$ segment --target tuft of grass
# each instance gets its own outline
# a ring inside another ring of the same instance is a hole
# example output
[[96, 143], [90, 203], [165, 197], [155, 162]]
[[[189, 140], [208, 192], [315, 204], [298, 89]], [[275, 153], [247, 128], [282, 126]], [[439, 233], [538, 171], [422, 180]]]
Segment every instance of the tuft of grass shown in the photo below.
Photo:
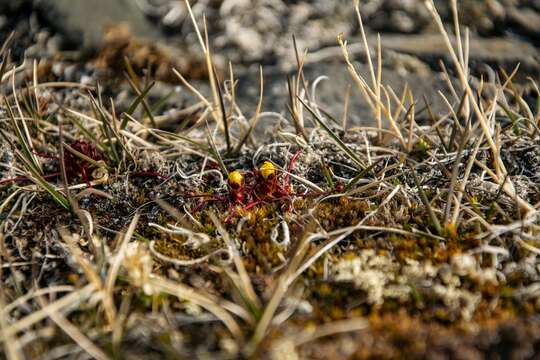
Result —
[[311, 113], [317, 124], [321, 126], [335, 143], [351, 160], [355, 163], [359, 170], [363, 171], [366, 167], [364, 163], [354, 151], [353, 151], [340, 139], [338, 135], [331, 130], [329, 126], [325, 124], [325, 123], [315, 111], [302, 99], [298, 98], [298, 99], [307, 110]]
[[[24, 177], [32, 181], [40, 188], [48, 193], [58, 205], [67, 210], [71, 208], [68, 200], [65, 195], [60, 192], [43, 177], [41, 167], [31, 148], [31, 146], [28, 142], [26, 137], [20, 129], [14, 114], [10, 109], [10, 105], [4, 97], [4, 102], [6, 105], [11, 123], [16, 136], [16, 143], [11, 139], [9, 134], [0, 128], [0, 133], [7, 143], [9, 143], [14, 150], [17, 157], [24, 167], [25, 171]], [[22, 149], [18, 150], [17, 144]]]

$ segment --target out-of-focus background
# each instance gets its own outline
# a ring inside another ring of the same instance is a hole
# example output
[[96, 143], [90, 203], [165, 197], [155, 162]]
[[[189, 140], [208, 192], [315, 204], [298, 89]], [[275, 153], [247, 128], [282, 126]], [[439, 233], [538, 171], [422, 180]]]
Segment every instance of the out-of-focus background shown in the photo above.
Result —
[[[158, 97], [171, 92], [169, 107], [183, 106], [188, 96], [175, 86], [179, 83], [171, 71], [172, 66], [204, 90], [206, 74], [202, 53], [184, 0], [1, 0], [0, 5], [0, 41], [4, 41], [13, 31], [12, 56], [15, 61], [37, 59], [40, 81], [72, 81], [93, 83], [97, 80], [116, 97], [117, 103], [121, 107], [124, 90], [130, 88], [118, 81], [124, 70], [126, 56], [137, 72], [160, 80], [152, 95]], [[230, 61], [240, 81], [240, 102], [248, 106], [254, 104], [258, 95], [258, 65], [264, 65], [266, 83], [265, 109], [281, 111], [286, 100], [285, 76], [295, 70], [296, 63], [292, 37], [294, 33], [299, 52], [308, 49], [310, 53], [306, 62], [306, 73], [310, 81], [325, 74], [331, 81], [323, 81], [318, 88], [318, 99], [330, 110], [339, 111], [349, 80], [336, 39], [340, 33], [349, 41], [351, 51], [362, 72], [365, 56], [359, 42], [358, 23], [351, 0], [252, 0], [191, 0], [195, 17], [202, 28], [205, 16], [213, 54], [220, 73], [227, 74]], [[424, 94], [437, 107], [440, 101], [436, 93], [444, 84], [441, 78], [439, 57], [445, 59], [446, 52], [422, 0], [361, 0], [361, 10], [372, 45], [376, 45], [376, 34], [381, 32], [384, 64], [384, 80], [398, 90], [408, 83], [419, 99]], [[473, 75], [493, 75], [490, 69], [511, 71], [518, 63], [521, 67], [521, 83], [527, 84], [525, 75], [538, 79], [540, 75], [540, 0], [464, 0], [459, 2], [459, 11], [462, 24], [470, 29], [470, 56]], [[450, 1], [441, 0], [435, 2], [446, 26], [453, 27]], [[351, 106], [362, 119], [365, 108], [359, 96], [353, 96]]]

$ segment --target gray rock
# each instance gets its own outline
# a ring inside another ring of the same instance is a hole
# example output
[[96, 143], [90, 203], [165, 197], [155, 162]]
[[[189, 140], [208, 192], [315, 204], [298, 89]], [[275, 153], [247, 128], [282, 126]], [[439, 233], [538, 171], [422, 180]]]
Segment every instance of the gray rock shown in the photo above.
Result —
[[40, 0], [36, 6], [42, 17], [58, 32], [63, 35], [68, 42], [87, 49], [94, 49], [102, 43], [104, 31], [107, 26], [123, 22], [127, 22], [132, 33], [138, 37], [154, 39], [161, 37], [158, 29], [147, 20], [142, 12], [137, 6], [135, 1], [121, 0]]
[[76, 81], [77, 67], [76, 65], [69, 65], [65, 67], [64, 72], [64, 79], [67, 81]]
[[[517, 39], [497, 38], [485, 38], [473, 37], [470, 41], [470, 58], [472, 66], [475, 64], [487, 64], [491, 66], [504, 68], [507, 70], [512, 69], [520, 63], [522, 73], [528, 73], [529, 76], [538, 77], [540, 74], [540, 50], [532, 45]], [[448, 52], [441, 36], [437, 34], [403, 35], [392, 35], [386, 34], [382, 39], [382, 47], [388, 49], [416, 56], [425, 61], [432, 64], [434, 68], [438, 69], [438, 60], [443, 59], [450, 63]]]
[[416, 33], [422, 31], [430, 22], [430, 16], [426, 9], [421, 2], [414, 0], [385, 0], [380, 2], [379, 9], [365, 18], [366, 25], [374, 30], [381, 32]]
[[518, 30], [522, 32], [526, 35], [534, 38], [538, 41], [540, 41], [540, 13], [531, 9], [524, 8], [526, 9], [511, 8], [507, 13], [508, 19]]
[[[530, 61], [539, 57], [539, 51], [533, 46], [521, 41], [514, 39], [511, 40], [503, 38], [472, 38], [470, 41], [470, 57], [478, 60], [525, 61]], [[382, 39], [382, 43], [383, 47], [402, 52], [416, 54], [420, 56], [427, 55], [435, 55], [441, 57], [446, 56], [448, 52], [441, 35], [435, 34], [407, 35], [390, 35], [386, 34]]]

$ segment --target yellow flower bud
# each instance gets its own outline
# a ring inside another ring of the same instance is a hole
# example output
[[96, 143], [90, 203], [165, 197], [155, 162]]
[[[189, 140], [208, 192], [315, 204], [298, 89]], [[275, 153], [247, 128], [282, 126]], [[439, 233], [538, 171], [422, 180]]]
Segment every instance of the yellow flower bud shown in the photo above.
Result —
[[275, 167], [273, 163], [269, 161], [265, 161], [259, 168], [259, 171], [263, 178], [266, 180], [269, 178], [273, 177], [275, 175], [276, 171]]
[[236, 170], [229, 173], [228, 180], [229, 184], [234, 187], [238, 187], [242, 186], [244, 181], [244, 177], [241, 173], [240, 171]]

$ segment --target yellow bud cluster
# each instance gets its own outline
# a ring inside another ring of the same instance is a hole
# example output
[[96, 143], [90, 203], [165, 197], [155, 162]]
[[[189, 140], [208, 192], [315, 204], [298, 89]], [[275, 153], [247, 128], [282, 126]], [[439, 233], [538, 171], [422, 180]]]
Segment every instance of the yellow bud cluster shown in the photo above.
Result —
[[229, 184], [234, 187], [240, 187], [242, 186], [244, 181], [244, 177], [240, 171], [236, 170], [229, 173], [228, 180]]
[[259, 168], [259, 172], [264, 179], [266, 180], [274, 176], [276, 172], [276, 169], [273, 163], [269, 161], [265, 161]]

